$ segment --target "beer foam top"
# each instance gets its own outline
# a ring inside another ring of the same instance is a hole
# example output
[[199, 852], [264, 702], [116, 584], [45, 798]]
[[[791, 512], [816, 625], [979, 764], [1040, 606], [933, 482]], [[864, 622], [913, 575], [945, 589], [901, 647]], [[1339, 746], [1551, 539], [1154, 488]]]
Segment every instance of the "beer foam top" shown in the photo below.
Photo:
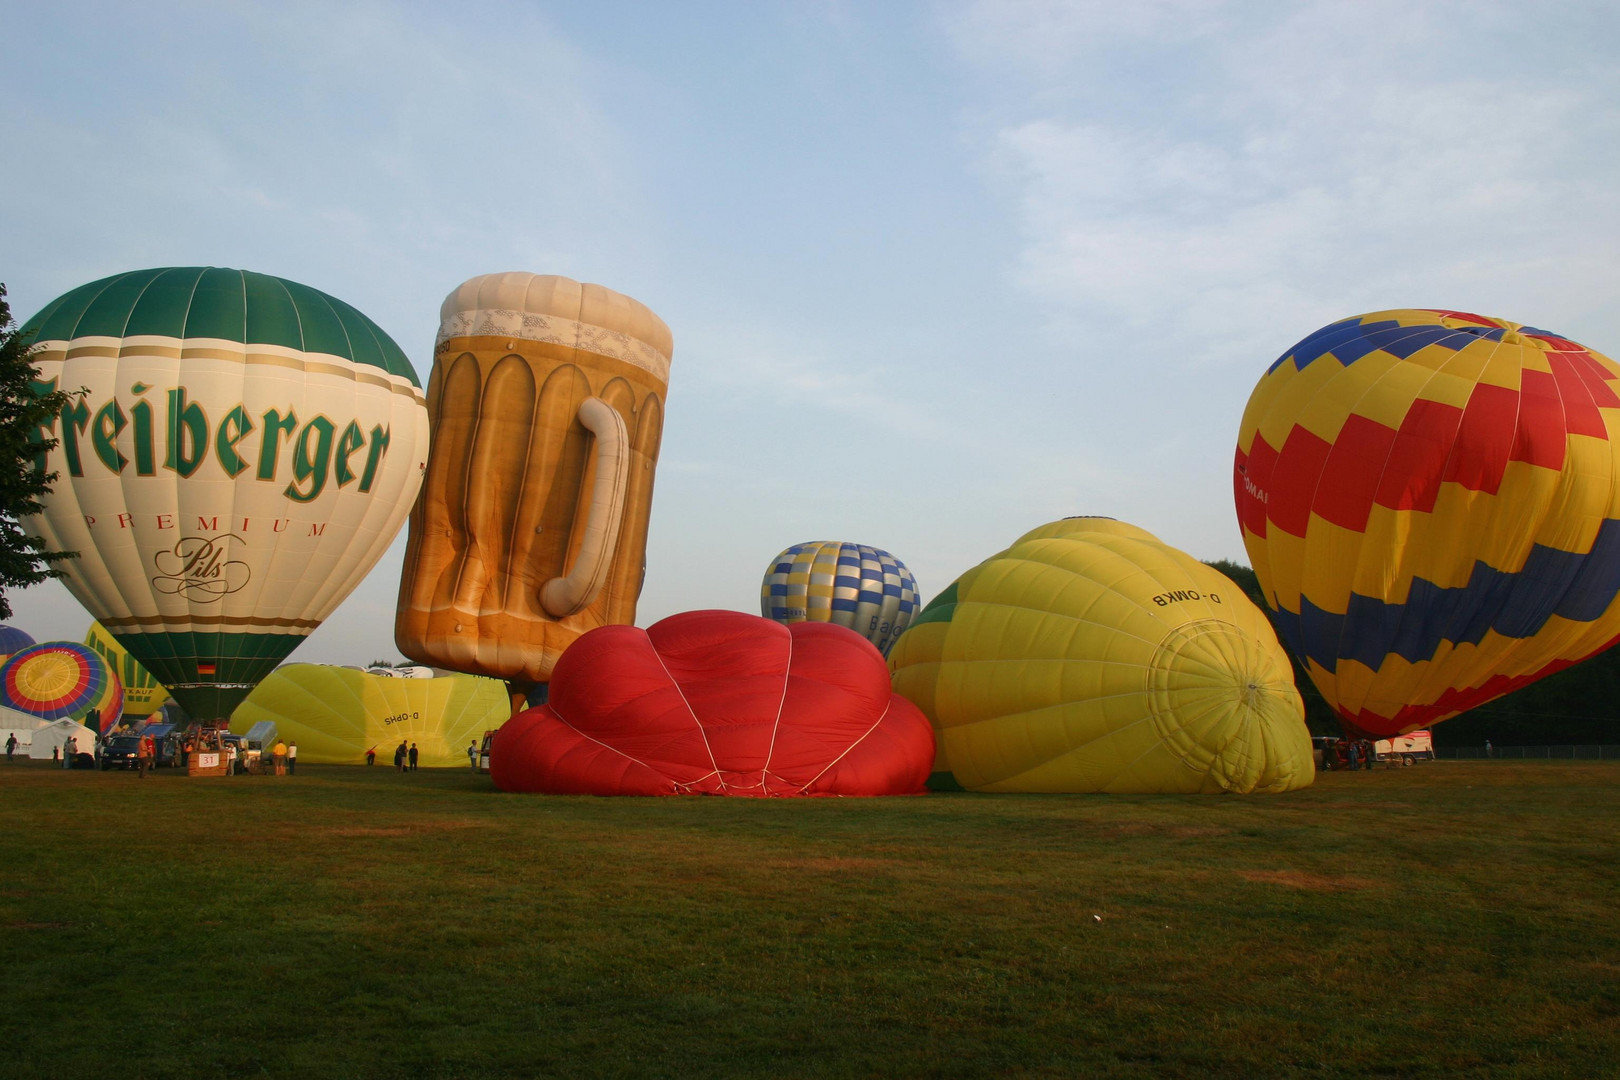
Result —
[[501, 337], [556, 344], [618, 359], [641, 368], [667, 384], [673, 341], [665, 322], [640, 302], [605, 287], [560, 276], [515, 271], [476, 276], [461, 284], [443, 301], [436, 350], [455, 337]]

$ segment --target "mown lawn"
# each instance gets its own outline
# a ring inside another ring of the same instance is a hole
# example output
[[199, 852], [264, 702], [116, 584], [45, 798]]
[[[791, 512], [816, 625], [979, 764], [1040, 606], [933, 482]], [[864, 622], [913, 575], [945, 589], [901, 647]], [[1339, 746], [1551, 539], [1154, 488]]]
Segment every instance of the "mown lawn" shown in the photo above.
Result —
[[351, 1076], [355, 1077], [662, 1076], [1608, 1076], [1620, 1067], [1620, 763], [1442, 763], [1389, 772], [1330, 774], [1306, 792], [1274, 798], [943, 796], [882, 800], [587, 799], [502, 795], [473, 773], [305, 766], [296, 778], [185, 779], [0, 766], [0, 1077]]

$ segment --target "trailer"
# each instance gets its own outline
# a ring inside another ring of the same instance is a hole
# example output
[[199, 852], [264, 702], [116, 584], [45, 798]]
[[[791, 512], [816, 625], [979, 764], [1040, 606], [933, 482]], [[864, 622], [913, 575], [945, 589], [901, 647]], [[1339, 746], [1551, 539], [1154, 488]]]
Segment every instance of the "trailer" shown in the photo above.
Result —
[[1418, 760], [1435, 760], [1431, 730], [1424, 729], [1376, 741], [1374, 745], [1376, 760], [1387, 764], [1405, 766], [1413, 764]]

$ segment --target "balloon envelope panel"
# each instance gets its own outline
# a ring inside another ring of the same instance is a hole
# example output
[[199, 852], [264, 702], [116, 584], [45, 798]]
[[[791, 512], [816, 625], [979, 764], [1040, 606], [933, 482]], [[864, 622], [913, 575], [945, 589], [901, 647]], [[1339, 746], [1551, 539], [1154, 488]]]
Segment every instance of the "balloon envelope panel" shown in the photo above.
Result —
[[1248, 553], [1283, 635], [1331, 706], [1355, 729], [1382, 736], [1431, 725], [1592, 655], [1620, 636], [1620, 368], [1607, 358], [1551, 332], [1469, 313], [1415, 309], [1378, 312], [1337, 322], [1305, 338], [1276, 361], [1254, 389], [1242, 422], [1234, 468], [1234, 495]]
[[169, 698], [168, 691], [109, 633], [98, 623], [92, 623], [84, 643], [99, 653], [118, 675], [124, 691], [123, 717], [132, 720], [145, 719], [160, 709]]
[[805, 620], [831, 623], [856, 631], [886, 654], [912, 619], [918, 606], [917, 583], [908, 568], [888, 552], [858, 543], [819, 541], [793, 545], [776, 556], [766, 573], [761, 588], [761, 612], [764, 617], [787, 624]]
[[23, 630], [9, 625], [0, 625], [0, 661], [27, 647], [36, 644], [35, 639]]
[[67, 719], [85, 724], [93, 710], [99, 710], [99, 732], [104, 733], [117, 726], [122, 716], [124, 693], [116, 672], [97, 652], [87, 646], [71, 642], [46, 642], [23, 649], [0, 665], [0, 705], [47, 720]]
[[427, 455], [425, 402], [405, 354], [376, 325], [344, 302], [292, 281], [237, 270], [192, 267], [136, 271], [93, 282], [56, 299], [26, 324], [40, 348], [35, 360], [45, 386], [89, 391], [70, 402], [48, 432], [60, 440], [43, 464], [60, 475], [41, 515], [29, 521], [56, 549], [77, 550], [80, 556], [63, 564], [66, 585], [102, 625], [198, 719], [221, 718], [352, 590], [392, 540], [414, 500]]
[[491, 776], [502, 790], [573, 794], [626, 795], [713, 794], [757, 797], [908, 794], [922, 792], [935, 750], [928, 722], [911, 704], [891, 691], [882, 657], [871, 644], [845, 628], [805, 621], [789, 627], [738, 612], [701, 611], [672, 616], [646, 629], [607, 626], [582, 636], [559, 660], [547, 703], [520, 714], [497, 732], [491, 754]]
[[939, 750], [934, 768], [972, 791], [1110, 793], [1278, 792], [1306, 786], [1315, 778], [1310, 743], [1288, 660], [1262, 614], [1227, 577], [1134, 527], [1108, 519], [1076, 518], [1045, 525], [963, 575], [926, 607], [889, 656], [894, 688], [922, 708], [935, 727]]
[[509, 697], [501, 682], [467, 675], [452, 675], [433, 678], [397, 678], [324, 665], [288, 664], [268, 676], [232, 714], [231, 730], [245, 735], [257, 722], [275, 721], [279, 739], [298, 743], [300, 760], [320, 764], [361, 764], [369, 747], [387, 761], [401, 740], [418, 744], [420, 767], [467, 767], [466, 745], [479, 741], [483, 732], [500, 726], [510, 715]]

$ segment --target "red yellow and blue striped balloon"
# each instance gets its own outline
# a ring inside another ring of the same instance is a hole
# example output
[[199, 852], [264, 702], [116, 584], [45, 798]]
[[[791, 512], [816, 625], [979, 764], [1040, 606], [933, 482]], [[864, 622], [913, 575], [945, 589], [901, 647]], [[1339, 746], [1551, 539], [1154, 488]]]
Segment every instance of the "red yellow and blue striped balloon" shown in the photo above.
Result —
[[1252, 394], [1243, 418], [1235, 461], [1234, 494], [1247, 550], [1285, 643], [1301, 658], [1322, 694], [1348, 724], [1368, 734], [1393, 735], [1441, 721], [1594, 655], [1620, 638], [1620, 365], [1560, 335], [1495, 318], [1443, 310], [1391, 310], [1341, 320], [1306, 337], [1271, 366]]
[[99, 710], [99, 731], [104, 733], [117, 725], [123, 710], [123, 689], [117, 675], [102, 657], [90, 647], [73, 642], [56, 641], [38, 644], [21, 650], [0, 665], [0, 705], [47, 720], [70, 719], [86, 724], [91, 710]]

